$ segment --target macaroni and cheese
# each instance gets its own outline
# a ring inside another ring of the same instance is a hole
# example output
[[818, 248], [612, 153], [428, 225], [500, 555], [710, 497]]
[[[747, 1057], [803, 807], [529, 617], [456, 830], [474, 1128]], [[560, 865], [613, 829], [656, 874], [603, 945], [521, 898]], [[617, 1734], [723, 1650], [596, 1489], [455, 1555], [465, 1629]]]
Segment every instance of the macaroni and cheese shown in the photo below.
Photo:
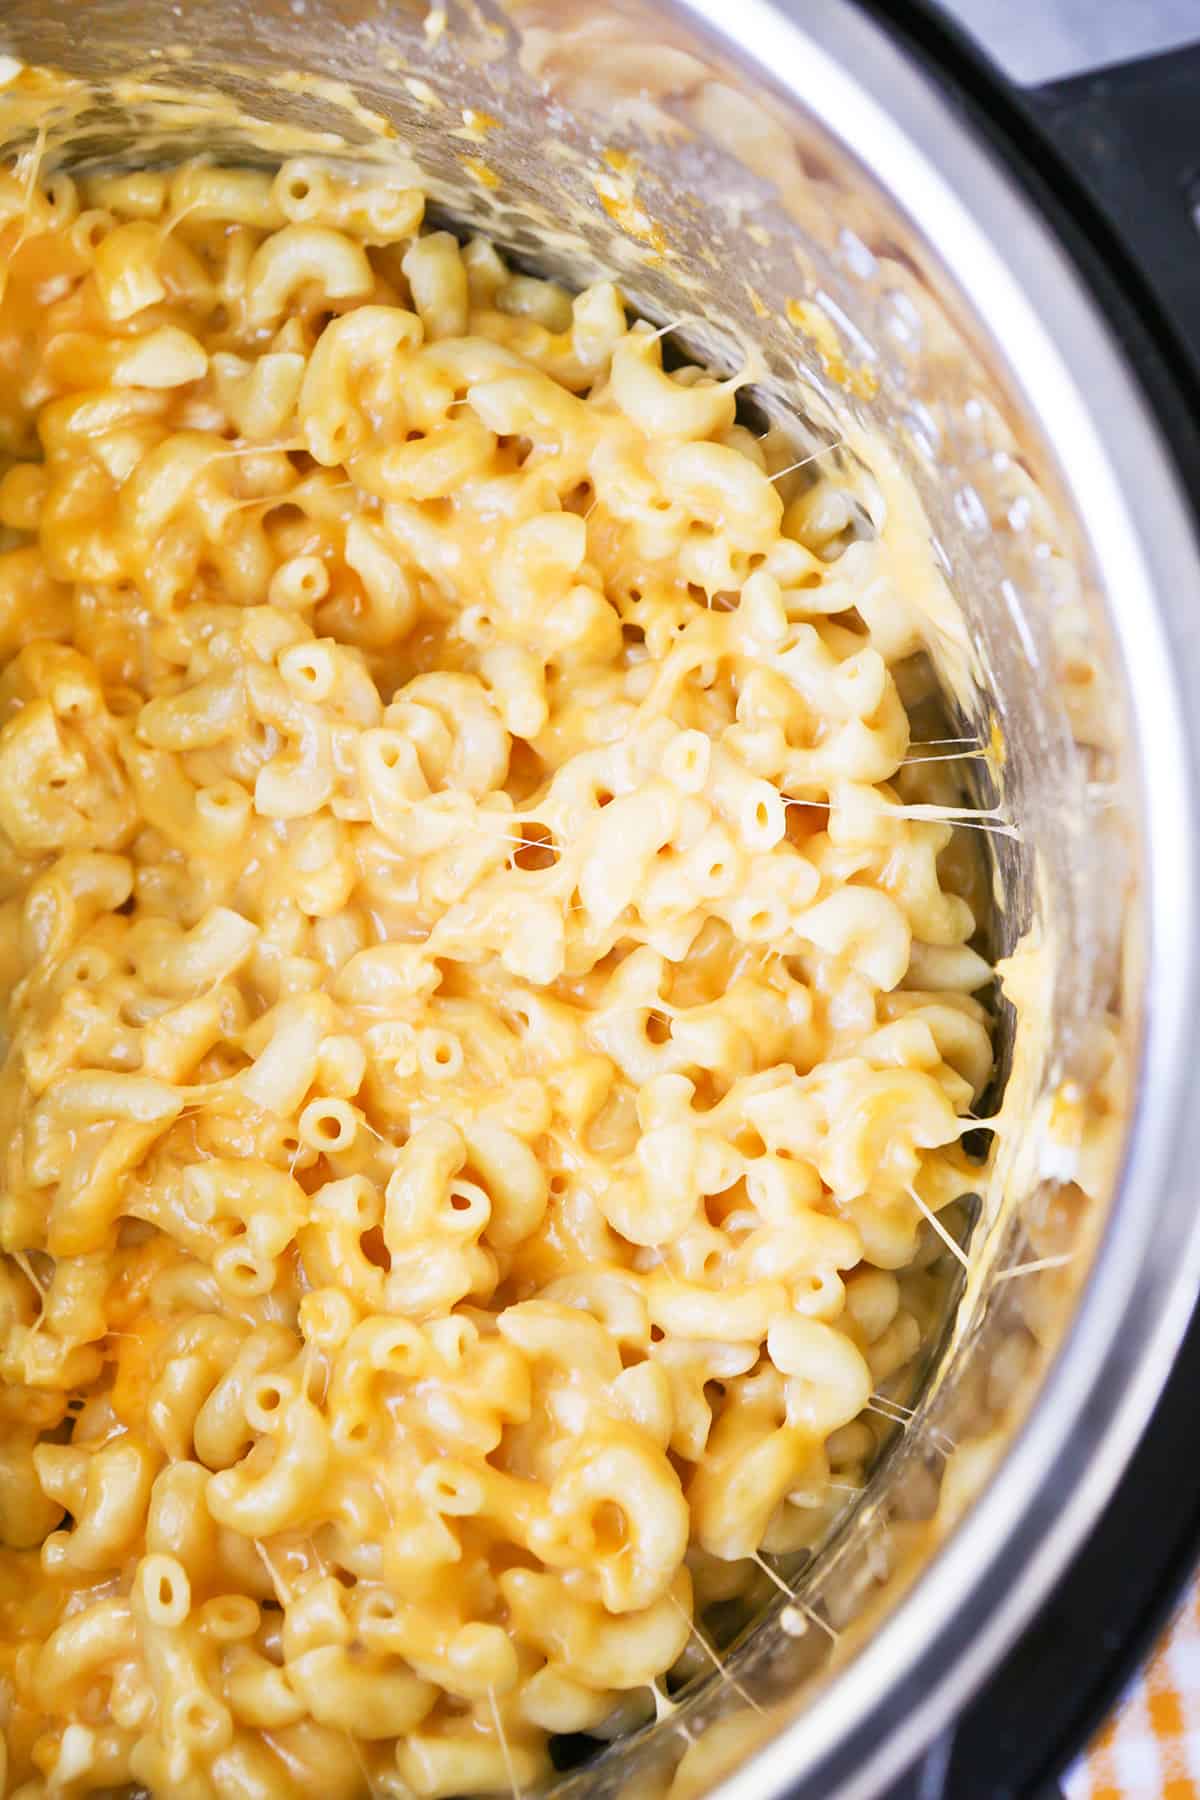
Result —
[[422, 229], [422, 195], [305, 161], [273, 173], [202, 166], [35, 184], [25, 162], [0, 178], [0, 966], [6, 1045], [0, 1079], [0, 1694], [9, 1794], [67, 1796], [132, 1785], [173, 1798], [509, 1794], [545, 1778], [556, 1734], [612, 1731], [650, 1711], [666, 1677], [695, 1667], [695, 1618], [746, 1560], [812, 1542], [871, 1453], [870, 1395], [920, 1348], [927, 1224], [976, 1183], [959, 1141], [993, 1064], [971, 908], [938, 871], [952, 828], [908, 786], [910, 724], [892, 670], [918, 648], [910, 606], [836, 475], [737, 420], [739, 381], [663, 365], [663, 341], [606, 282], [580, 293], [509, 271], [491, 244]]

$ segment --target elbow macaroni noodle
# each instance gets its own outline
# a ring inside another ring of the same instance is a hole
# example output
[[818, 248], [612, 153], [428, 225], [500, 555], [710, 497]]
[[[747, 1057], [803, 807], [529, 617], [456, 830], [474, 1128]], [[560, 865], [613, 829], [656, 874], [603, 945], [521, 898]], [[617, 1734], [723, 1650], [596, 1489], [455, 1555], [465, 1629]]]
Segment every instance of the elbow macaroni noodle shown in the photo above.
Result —
[[910, 610], [874, 543], [814, 472], [782, 475], [791, 446], [736, 423], [737, 382], [662, 367], [661, 342], [605, 282], [579, 295], [509, 272], [489, 244], [420, 231], [422, 195], [296, 161], [271, 174], [195, 167], [33, 187], [23, 168], [0, 178], [0, 884], [5, 1047], [0, 1083], [0, 1682], [9, 1786], [25, 1800], [133, 1785], [174, 1798], [508, 1793], [548, 1774], [550, 1737], [643, 1718], [652, 1684], [688, 1663], [693, 1616], [734, 1591], [745, 1558], [815, 1542], [873, 1445], [862, 1409], [922, 1342], [922, 1223], [975, 1185], [959, 1136], [993, 1063], [971, 909], [938, 875], [951, 827], [904, 804], [909, 725], [891, 667], [918, 647]]

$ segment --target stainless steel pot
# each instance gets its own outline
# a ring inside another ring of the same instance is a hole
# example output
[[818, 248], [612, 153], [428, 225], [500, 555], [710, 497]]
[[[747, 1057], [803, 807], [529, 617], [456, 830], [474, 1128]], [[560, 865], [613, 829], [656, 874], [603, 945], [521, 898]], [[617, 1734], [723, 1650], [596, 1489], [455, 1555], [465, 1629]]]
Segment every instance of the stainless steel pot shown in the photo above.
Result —
[[[1162, 1386], [1200, 1282], [1200, 1219], [1191, 1194], [1200, 1155], [1200, 1109], [1190, 1102], [1197, 1045], [1200, 744], [1200, 650], [1192, 623], [1200, 581], [1194, 525], [1155, 422], [1089, 289], [1024, 194], [920, 67], [848, 0], [447, 0], [262, 0], [251, 14], [234, 0], [0, 0], [0, 50], [65, 69], [87, 83], [47, 121], [49, 160], [98, 165], [210, 153], [260, 162], [278, 158], [293, 136], [337, 155], [415, 158], [446, 214], [573, 281], [615, 270], [633, 304], [721, 363], [750, 338], [766, 360], [760, 399], [834, 456], [847, 422], [889, 444], [920, 498], [975, 648], [965, 659], [948, 631], [939, 644], [962, 718], [1004, 751], [997, 799], [1021, 835], [995, 847], [999, 948], [1014, 951], [1019, 1018], [1005, 1008], [1009, 1078], [996, 1170], [972, 1238], [972, 1267], [913, 1423], [883, 1460], [868, 1493], [797, 1581], [797, 1606], [778, 1605], [672, 1714], [558, 1783], [559, 1795], [774, 1797], [872, 1794], [906, 1765], [987, 1674], [1102, 1510]], [[27, 141], [34, 120], [0, 91], [0, 139]]]

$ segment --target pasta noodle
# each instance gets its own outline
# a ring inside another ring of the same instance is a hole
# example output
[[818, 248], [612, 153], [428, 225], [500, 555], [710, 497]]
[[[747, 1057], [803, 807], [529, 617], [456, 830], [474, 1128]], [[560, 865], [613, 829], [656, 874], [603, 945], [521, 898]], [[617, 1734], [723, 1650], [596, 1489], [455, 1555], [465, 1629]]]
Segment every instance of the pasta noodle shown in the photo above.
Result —
[[909, 727], [892, 666], [917, 647], [869, 535], [838, 561], [848, 514], [784, 438], [736, 423], [737, 381], [663, 366], [661, 341], [605, 282], [577, 295], [508, 270], [491, 246], [421, 231], [421, 194], [299, 161], [271, 175], [198, 166], [28, 190], [24, 169], [0, 176], [0, 439], [0, 946], [6, 1043], [0, 1077], [0, 1673], [11, 1790], [25, 1799], [134, 1785], [160, 1796], [499, 1794], [543, 1778], [554, 1733], [603, 1730], [678, 1665], [723, 1565], [813, 1541], [874, 1443], [861, 1421], [872, 1390], [918, 1350], [924, 1323], [909, 1270], [934, 1215], [975, 1185], [960, 1137], [993, 1063], [971, 909], [938, 874], [952, 827], [904, 806]]

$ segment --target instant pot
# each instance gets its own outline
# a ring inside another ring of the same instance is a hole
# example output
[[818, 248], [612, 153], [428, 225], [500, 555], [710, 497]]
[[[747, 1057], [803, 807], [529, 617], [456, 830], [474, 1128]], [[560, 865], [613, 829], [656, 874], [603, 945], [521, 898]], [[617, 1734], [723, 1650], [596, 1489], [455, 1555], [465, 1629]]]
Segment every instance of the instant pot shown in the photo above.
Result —
[[632, 305], [719, 368], [737, 368], [749, 343], [760, 358], [752, 408], [785, 423], [814, 455], [865, 461], [894, 501], [912, 485], [915, 542], [932, 545], [955, 603], [930, 612], [927, 639], [958, 734], [987, 749], [970, 778], [977, 801], [1005, 831], [986, 835], [996, 952], [1006, 962], [992, 1159], [941, 1338], [865, 1491], [770, 1607], [722, 1651], [723, 1669], [679, 1692], [657, 1723], [619, 1742], [565, 1752], [555, 1795], [781, 1800], [785, 1797], [1039, 1793], [1097, 1717], [1191, 1560], [1200, 1496], [1187, 1415], [1200, 1338], [1189, 1326], [1200, 1284], [1200, 1106], [1194, 1096], [1200, 1001], [1200, 235], [1200, 50], [1183, 48], [1087, 76], [1027, 66], [1034, 37], [1007, 8], [1000, 65], [929, 6], [793, 0], [269, 0], [0, 0], [0, 52], [78, 78], [42, 106], [0, 89], [0, 135], [11, 150], [40, 139], [47, 167], [102, 168], [197, 155], [268, 164], [294, 148], [367, 161], [412, 157], [446, 221], [490, 234], [521, 264], [578, 284], [612, 272]]

